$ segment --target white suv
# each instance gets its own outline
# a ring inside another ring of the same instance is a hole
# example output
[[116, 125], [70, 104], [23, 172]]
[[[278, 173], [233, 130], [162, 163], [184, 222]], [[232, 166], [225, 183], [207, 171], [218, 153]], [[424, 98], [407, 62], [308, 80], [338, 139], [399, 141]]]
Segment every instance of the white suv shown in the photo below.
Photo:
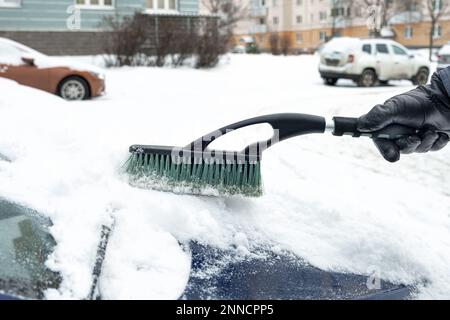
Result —
[[374, 86], [378, 81], [383, 84], [387, 83], [390, 80], [410, 80], [416, 85], [423, 85], [428, 82], [430, 71], [430, 63], [426, 58], [412, 54], [409, 50], [395, 41], [383, 39], [370, 39], [348, 38], [342, 37], [333, 39], [325, 45], [320, 54], [320, 60], [319, 71], [326, 84], [331, 85], [335, 85], [339, 79], [349, 79], [353, 80], [360, 86], [367, 87]]

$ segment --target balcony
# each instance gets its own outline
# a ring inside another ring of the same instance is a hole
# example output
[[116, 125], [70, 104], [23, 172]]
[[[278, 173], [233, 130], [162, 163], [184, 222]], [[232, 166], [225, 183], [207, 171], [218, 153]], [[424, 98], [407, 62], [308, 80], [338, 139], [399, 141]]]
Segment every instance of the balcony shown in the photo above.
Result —
[[253, 7], [255, 8], [251, 8], [250, 13], [251, 17], [257, 18], [258, 17], [263, 17], [267, 16], [268, 12], [268, 8], [264, 7]]
[[250, 27], [250, 34], [265, 33], [268, 31], [267, 25], [263, 24], [257, 24], [259, 25], [254, 25]]

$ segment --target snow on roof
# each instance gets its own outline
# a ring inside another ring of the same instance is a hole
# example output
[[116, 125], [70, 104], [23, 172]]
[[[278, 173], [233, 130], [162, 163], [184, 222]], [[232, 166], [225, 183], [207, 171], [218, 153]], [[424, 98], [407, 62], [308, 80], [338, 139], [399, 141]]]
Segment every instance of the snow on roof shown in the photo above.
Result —
[[342, 50], [347, 50], [350, 48], [354, 48], [360, 45], [361, 43], [361, 39], [357, 38], [347, 37], [337, 37], [339, 38], [334, 38], [325, 44], [322, 50], [322, 53], [333, 52], [331, 51]]

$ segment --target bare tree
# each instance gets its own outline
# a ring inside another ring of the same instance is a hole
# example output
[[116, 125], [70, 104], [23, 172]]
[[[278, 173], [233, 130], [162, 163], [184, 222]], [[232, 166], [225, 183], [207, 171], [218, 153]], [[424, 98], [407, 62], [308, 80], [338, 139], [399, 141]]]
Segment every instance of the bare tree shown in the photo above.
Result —
[[280, 53], [280, 37], [278, 33], [271, 33], [270, 35], [269, 42], [270, 50], [273, 55], [279, 55]]
[[292, 40], [289, 34], [283, 34], [280, 38], [280, 50], [282, 54], [286, 56], [290, 54], [292, 50]]
[[248, 8], [243, 0], [202, 0], [204, 6], [209, 12], [209, 13], [218, 17], [218, 19], [212, 20], [202, 26], [201, 33], [198, 44], [198, 52], [197, 67], [212, 67], [216, 65], [221, 55], [226, 53], [231, 42], [234, 32], [237, 23], [248, 15]]
[[216, 15], [220, 17], [218, 26], [220, 30], [227, 32], [232, 35], [235, 28], [238, 22], [248, 17], [249, 11], [248, 4], [247, 6], [246, 1], [240, 0], [202, 0], [203, 5], [207, 9], [210, 14]]
[[132, 16], [126, 16], [122, 18], [116, 15], [113, 15], [104, 17], [100, 25], [102, 29], [106, 31], [103, 40], [103, 48], [106, 55], [106, 64], [110, 66], [139, 65], [144, 63], [143, 59], [142, 50], [144, 44], [147, 38], [146, 30], [148, 27], [146, 21], [137, 13]]
[[427, 10], [430, 20], [431, 20], [429, 34], [429, 58], [432, 62], [432, 53], [434, 45], [434, 40], [436, 32], [436, 28], [440, 20], [447, 11], [449, 7], [449, 0], [427, 0]]

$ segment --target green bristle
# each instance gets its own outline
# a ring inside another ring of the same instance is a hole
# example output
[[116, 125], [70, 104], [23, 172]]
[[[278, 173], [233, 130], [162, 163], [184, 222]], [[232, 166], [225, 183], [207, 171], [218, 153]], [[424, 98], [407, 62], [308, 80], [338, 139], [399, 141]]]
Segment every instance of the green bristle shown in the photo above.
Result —
[[133, 153], [124, 165], [125, 172], [129, 174], [131, 178], [131, 182], [139, 186], [178, 192], [177, 190], [184, 190], [180, 192], [195, 193], [202, 193], [202, 190], [216, 189], [221, 194], [229, 195], [240, 194], [247, 196], [257, 197], [262, 195], [262, 188], [261, 169], [260, 162], [250, 163], [246, 162], [242, 163], [194, 163], [186, 163], [186, 161], [175, 162], [170, 155], [149, 154]]

